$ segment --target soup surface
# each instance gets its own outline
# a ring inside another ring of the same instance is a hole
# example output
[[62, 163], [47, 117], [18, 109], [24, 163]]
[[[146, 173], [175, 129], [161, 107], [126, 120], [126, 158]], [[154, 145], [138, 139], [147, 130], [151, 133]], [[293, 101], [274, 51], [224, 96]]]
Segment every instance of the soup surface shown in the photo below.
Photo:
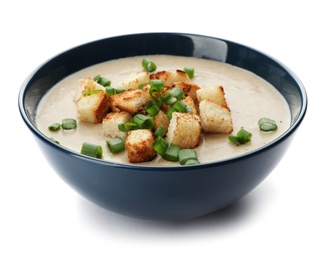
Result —
[[[192, 82], [203, 88], [220, 85], [224, 88], [226, 100], [231, 112], [233, 124], [234, 135], [242, 128], [252, 133], [251, 141], [243, 145], [237, 146], [230, 142], [227, 134], [202, 134], [200, 145], [196, 149], [200, 163], [217, 161], [237, 156], [258, 148], [280, 136], [289, 126], [291, 118], [288, 104], [281, 94], [270, 84], [261, 78], [250, 72], [231, 65], [215, 61], [186, 57], [163, 55], [148, 56], [157, 66], [156, 72], [164, 70], [170, 71], [181, 70], [185, 67], [192, 67], [196, 70]], [[60, 123], [65, 118], [73, 118], [78, 119], [77, 109], [74, 100], [80, 81], [87, 77], [93, 77], [99, 74], [111, 80], [111, 87], [119, 87], [133, 73], [142, 71], [141, 63], [143, 56], [136, 57], [126, 58], [106, 62], [86, 68], [67, 77], [50, 89], [42, 99], [38, 107], [36, 123], [38, 128], [43, 134], [60, 142], [59, 144], [79, 153], [84, 142], [101, 145], [103, 149], [103, 160], [124, 163], [129, 163], [126, 152], [112, 154], [106, 146], [106, 141], [108, 137], [103, 135], [102, 125], [79, 122], [75, 130], [61, 130], [54, 133], [47, 128], [55, 122]], [[271, 118], [277, 122], [278, 130], [271, 132], [262, 132], [259, 128], [257, 121], [263, 117]], [[168, 162], [158, 156], [153, 161], [140, 164], [147, 165], [179, 165], [179, 163]]]

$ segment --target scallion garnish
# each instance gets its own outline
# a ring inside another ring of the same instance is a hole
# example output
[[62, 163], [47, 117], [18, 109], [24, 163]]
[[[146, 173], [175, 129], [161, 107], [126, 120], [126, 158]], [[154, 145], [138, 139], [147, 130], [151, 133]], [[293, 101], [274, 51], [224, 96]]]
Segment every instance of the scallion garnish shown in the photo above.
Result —
[[197, 159], [190, 159], [186, 161], [184, 165], [193, 165], [200, 164], [199, 160]]
[[118, 124], [118, 129], [123, 132], [129, 132], [129, 131], [138, 129], [137, 124], [133, 122], [124, 122], [126, 123], [122, 123]]
[[172, 105], [173, 104], [184, 97], [185, 96], [183, 90], [177, 87], [175, 87], [173, 88], [165, 94], [164, 98], [164, 102], [168, 105]]
[[243, 128], [239, 130], [236, 135], [231, 134], [231, 135], [228, 136], [228, 140], [237, 145], [245, 144], [246, 143], [251, 140], [252, 136], [252, 134], [244, 129]]
[[75, 129], [77, 125], [77, 121], [75, 119], [71, 118], [65, 118], [64, 120], [63, 118], [61, 125], [62, 129], [67, 130]]
[[184, 72], [186, 72], [186, 73], [189, 77], [191, 80], [194, 76], [194, 68], [186, 67], [184, 68]]
[[173, 106], [178, 112], [186, 112], [187, 110], [187, 106], [184, 102], [180, 101], [176, 102]]
[[193, 149], [180, 149], [179, 152], [179, 160], [181, 165], [185, 165], [188, 160], [193, 160], [194, 158], [197, 162], [198, 161], [197, 152]]
[[179, 154], [180, 148], [176, 145], [172, 143], [168, 143], [167, 149], [166, 149], [165, 153], [161, 155], [164, 159], [168, 161], [172, 161], [175, 162], [179, 160]]
[[125, 150], [125, 145], [124, 141], [120, 138], [113, 138], [107, 141], [106, 142], [109, 149], [112, 153], [116, 153], [121, 152]]
[[155, 63], [153, 62], [148, 58], [143, 58], [142, 62], [142, 66], [144, 70], [148, 72], [152, 72], [156, 70], [156, 68], [157, 68]]
[[258, 123], [260, 130], [267, 132], [269, 131], [273, 131], [277, 130], [277, 125], [275, 121], [271, 119], [267, 118], [263, 118], [259, 119]]
[[81, 154], [96, 158], [102, 158], [102, 147], [99, 145], [97, 145], [85, 142], [85, 143], [82, 144], [81, 153]]
[[145, 109], [148, 114], [152, 117], [156, 116], [159, 112], [160, 110], [159, 108], [153, 100], [152, 100], [146, 105]]
[[153, 149], [160, 155], [162, 156], [166, 151], [168, 146], [168, 142], [161, 136], [157, 136], [154, 141], [153, 145]]
[[105, 89], [106, 89], [106, 93], [108, 97], [113, 95], [121, 93], [125, 91], [124, 89], [114, 88], [110, 86], [106, 86]]
[[101, 76], [102, 75], [96, 75], [94, 78], [95, 81], [99, 84], [105, 87], [108, 86], [112, 85], [111, 84], [111, 81], [106, 78]]
[[47, 128], [51, 131], [58, 131], [61, 127], [62, 126], [58, 123], [54, 123]]
[[104, 91], [101, 89], [96, 89], [94, 90], [88, 91], [83, 94], [83, 96], [89, 96], [96, 93]]
[[160, 126], [155, 130], [154, 134], [154, 138], [158, 137], [159, 136], [164, 137], [166, 133], [167, 132], [165, 127], [161, 126]]
[[148, 116], [141, 114], [137, 114], [133, 117], [132, 122], [136, 124], [139, 129], [152, 129], [154, 125], [154, 123], [153, 119], [149, 116]]

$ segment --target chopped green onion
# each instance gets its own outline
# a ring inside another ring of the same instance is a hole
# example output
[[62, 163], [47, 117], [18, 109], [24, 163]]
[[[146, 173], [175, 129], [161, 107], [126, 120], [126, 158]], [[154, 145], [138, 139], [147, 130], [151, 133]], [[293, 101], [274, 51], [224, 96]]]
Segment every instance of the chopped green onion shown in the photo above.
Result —
[[171, 105], [173, 104], [184, 97], [185, 96], [183, 90], [177, 87], [174, 87], [174, 88], [167, 92], [164, 97], [164, 102], [169, 105]]
[[58, 123], [54, 123], [47, 128], [51, 131], [58, 131], [61, 127], [62, 126]]
[[83, 96], [89, 96], [96, 93], [104, 91], [101, 89], [96, 89], [94, 90], [88, 91], [83, 94]]
[[172, 161], [175, 162], [179, 160], [179, 156], [178, 156], [180, 149], [178, 146], [172, 143], [168, 143], [167, 149], [166, 149], [165, 153], [161, 155], [164, 159], [168, 161]]
[[201, 163], [197, 160], [199, 159], [190, 159], [186, 161], [184, 165], [194, 165], [199, 164]]
[[183, 102], [181, 101], [179, 101], [177, 102], [172, 106], [179, 112], [186, 112], [187, 105]]
[[157, 80], [150, 80], [150, 88], [149, 93], [152, 94], [154, 92], [159, 92], [163, 90], [164, 88], [164, 81], [159, 79], [155, 79]]
[[153, 145], [153, 149], [160, 155], [162, 156], [166, 151], [168, 146], [168, 142], [161, 136], [157, 136], [154, 141]]
[[120, 138], [113, 138], [107, 141], [106, 142], [109, 149], [112, 153], [116, 153], [121, 152], [125, 150], [125, 145], [124, 141]]
[[61, 127], [66, 130], [75, 129], [77, 125], [77, 121], [75, 119], [69, 118], [65, 118], [67, 119], [63, 119], [62, 122]]
[[269, 131], [273, 131], [277, 130], [277, 125], [275, 121], [271, 119], [267, 118], [261, 118], [260, 120], [259, 118], [258, 124], [260, 128], [260, 130], [267, 132]]
[[172, 116], [173, 111], [174, 112], [177, 112], [177, 109], [175, 107], [171, 107], [167, 110], [166, 114], [169, 120], [171, 120]]
[[136, 124], [138, 128], [143, 129], [152, 129], [154, 125], [154, 122], [152, 118], [148, 116], [141, 114], [137, 114], [133, 117], [132, 122]]
[[82, 144], [81, 154], [96, 158], [102, 158], [102, 147], [99, 145], [97, 145], [85, 142], [85, 143]]
[[246, 143], [251, 140], [252, 134], [244, 129], [243, 128], [239, 130], [236, 135], [232, 135], [232, 134], [228, 136], [228, 140], [237, 145], [245, 144]]
[[101, 76], [102, 75], [98, 75], [94, 77], [94, 80], [99, 84], [105, 87], [108, 86], [112, 85], [111, 84], [111, 81], [106, 78]]
[[159, 136], [163, 137], [164, 135], [165, 137], [166, 132], [167, 132], [165, 127], [161, 126], [160, 126], [155, 130], [154, 134], [154, 138], [158, 137]]
[[156, 116], [159, 112], [160, 110], [159, 108], [153, 100], [152, 100], [146, 105], [145, 109], [148, 114], [152, 117]]
[[185, 163], [189, 160], [193, 160], [194, 159], [198, 161], [197, 152], [193, 149], [181, 149], [179, 152], [179, 160], [181, 165], [187, 164]]
[[110, 86], [106, 86], [105, 89], [106, 89], [106, 93], [108, 97], [110, 96], [124, 92], [126, 90], [122, 89], [114, 88]]
[[194, 76], [194, 68], [185, 67], [184, 70], [191, 80]]
[[156, 70], [156, 68], [157, 68], [155, 63], [153, 62], [148, 58], [143, 58], [142, 62], [142, 66], [144, 70], [148, 72], [152, 72]]
[[123, 132], [129, 132], [129, 131], [138, 129], [137, 124], [133, 122], [124, 122], [126, 123], [122, 123], [118, 124], [118, 129]]
[[150, 84], [150, 82], [146, 82], [144, 83], [143, 83], [139, 85], [138, 84], [138, 89], [143, 89], [146, 85]]

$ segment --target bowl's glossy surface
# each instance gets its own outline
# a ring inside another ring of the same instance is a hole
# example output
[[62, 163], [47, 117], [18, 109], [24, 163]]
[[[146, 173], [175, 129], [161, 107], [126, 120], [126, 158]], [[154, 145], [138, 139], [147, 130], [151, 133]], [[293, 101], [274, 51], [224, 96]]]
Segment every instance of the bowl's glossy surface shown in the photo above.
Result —
[[[242, 45], [225, 40], [204, 36], [188, 34], [168, 33], [150, 33], [121, 36], [104, 39], [79, 46], [60, 54], [46, 62], [34, 71], [24, 83], [19, 94], [19, 106], [22, 118], [35, 136], [37, 142], [52, 166], [63, 179], [83, 196], [101, 207], [126, 215], [141, 218], [159, 220], [178, 220], [198, 217], [216, 211], [229, 205], [241, 198], [253, 189], [269, 174], [278, 163], [286, 151], [298, 127], [304, 118], [307, 107], [307, 97], [302, 83], [287, 67], [263, 53]], [[35, 112], [39, 101], [49, 88], [65, 77], [81, 69], [105, 61], [125, 57], [151, 54], [166, 54], [195, 57], [216, 60], [232, 64], [251, 71], [274, 85], [286, 99], [290, 107], [292, 118], [291, 126], [280, 138], [257, 150], [241, 156], [219, 162], [186, 167], [181, 166], [171, 167], [160, 167], [116, 164], [96, 159], [89, 158], [71, 151], [52, 142], [37, 129], [35, 122]]]

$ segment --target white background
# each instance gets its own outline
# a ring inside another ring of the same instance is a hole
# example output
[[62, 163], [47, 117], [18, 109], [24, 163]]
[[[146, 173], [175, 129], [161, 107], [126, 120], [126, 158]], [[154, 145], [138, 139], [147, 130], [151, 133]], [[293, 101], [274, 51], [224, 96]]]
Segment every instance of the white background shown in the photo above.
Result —
[[[1, 1], [0, 27], [1, 31], [0, 49], [1, 75], [1, 117], [0, 229], [0, 259], [133, 259], [208, 259], [325, 259], [324, 244], [325, 225], [324, 128], [324, 93], [325, 55], [324, 26], [325, 22], [323, 9], [320, 5], [321, 1], [204, 1], [57, 1], [13, 1]], [[49, 166], [37, 146], [34, 139], [19, 115], [17, 103], [19, 89], [25, 79], [38, 65], [55, 55], [76, 45], [106, 37], [141, 32], [184, 32], [209, 35], [235, 41], [266, 52], [291, 68], [305, 84], [309, 100], [307, 115], [286, 155], [278, 166], [265, 181], [233, 207], [206, 217], [178, 223], [145, 221], [122, 216], [104, 210], [85, 200], [63, 182]]]

